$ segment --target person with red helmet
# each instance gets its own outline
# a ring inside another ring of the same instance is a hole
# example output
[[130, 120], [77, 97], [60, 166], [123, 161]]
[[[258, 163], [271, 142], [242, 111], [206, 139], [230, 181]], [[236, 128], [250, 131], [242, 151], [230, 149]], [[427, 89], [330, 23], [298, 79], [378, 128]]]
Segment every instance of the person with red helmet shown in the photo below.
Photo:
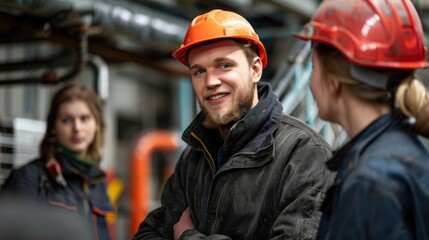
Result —
[[330, 147], [322, 137], [301, 121], [283, 114], [283, 108], [268, 83], [260, 81], [263, 68], [267, 65], [268, 60], [265, 48], [254, 30], [247, 20], [234, 12], [219, 10], [214, 10], [196, 17], [190, 25], [183, 43], [172, 55], [189, 69], [193, 86], [201, 111], [181, 136], [187, 145], [176, 165], [175, 172], [167, 181], [161, 199], [161, 207], [150, 212], [140, 225], [133, 239], [198, 239], [202, 238], [221, 239], [314, 239], [321, 214], [318, 210], [327, 189], [333, 180], [334, 174], [328, 171], [324, 163], [332, 155]]
[[337, 172], [334, 183], [330, 189], [321, 208], [322, 216], [316, 239], [429, 239], [429, 153], [418, 134], [429, 138], [429, 101], [427, 89], [415, 76], [416, 69], [428, 67], [427, 54], [421, 22], [416, 10], [409, 0], [324, 0], [314, 14], [311, 20], [297, 36], [301, 39], [311, 41], [313, 50], [312, 60], [313, 68], [310, 87], [319, 108], [319, 115], [322, 119], [342, 125], [351, 139], [341, 147], [327, 163], [329, 169]]

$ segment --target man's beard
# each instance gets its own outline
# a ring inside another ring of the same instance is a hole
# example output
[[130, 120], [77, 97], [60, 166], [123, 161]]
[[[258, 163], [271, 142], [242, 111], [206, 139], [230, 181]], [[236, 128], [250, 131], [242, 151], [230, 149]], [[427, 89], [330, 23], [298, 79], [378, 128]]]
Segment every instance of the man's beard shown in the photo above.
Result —
[[236, 122], [242, 118], [252, 107], [253, 100], [254, 94], [255, 84], [251, 84], [251, 89], [246, 95], [242, 95], [238, 98], [238, 102], [233, 104], [234, 105], [230, 111], [220, 116], [219, 115], [215, 116], [210, 115], [205, 107], [200, 103], [200, 106], [205, 117], [203, 121], [203, 125], [207, 128], [213, 129], [217, 128], [230, 127]]

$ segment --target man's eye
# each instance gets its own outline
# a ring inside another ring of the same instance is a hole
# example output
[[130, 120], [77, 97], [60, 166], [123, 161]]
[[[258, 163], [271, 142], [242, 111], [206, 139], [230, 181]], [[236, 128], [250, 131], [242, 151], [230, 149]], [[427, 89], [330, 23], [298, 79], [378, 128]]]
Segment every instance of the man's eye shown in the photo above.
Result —
[[231, 65], [229, 64], [222, 64], [218, 67], [221, 69], [227, 69], [231, 67]]
[[194, 71], [193, 72], [193, 76], [199, 76], [203, 74], [205, 72], [201, 69], [199, 69]]

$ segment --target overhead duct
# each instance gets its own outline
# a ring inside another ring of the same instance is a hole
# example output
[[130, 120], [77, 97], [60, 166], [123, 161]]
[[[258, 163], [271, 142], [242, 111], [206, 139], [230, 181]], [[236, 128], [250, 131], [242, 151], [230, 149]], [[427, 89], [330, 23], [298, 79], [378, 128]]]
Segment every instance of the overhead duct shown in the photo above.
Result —
[[151, 41], [156, 43], [177, 46], [183, 41], [189, 22], [182, 19], [167, 15], [139, 5], [128, 2], [112, 1], [114, 0], [102, 1], [94, 1], [94, 24], [98, 24], [104, 28], [122, 31], [132, 34], [138, 39], [145, 41]]
[[73, 1], [63, 0], [53, 0], [55, 1], [47, 0], [0, 0], [1, 5], [7, 8], [8, 7], [12, 8], [23, 9], [29, 12], [31, 11], [45, 15], [50, 15], [66, 10], [72, 10], [74, 5]]
[[[80, 51], [79, 39], [84, 36], [87, 41], [86, 45], [89, 54], [101, 56], [105, 61], [118, 62], [133, 62], [174, 75], [188, 75], [186, 68], [171, 59], [164, 60], [164, 53], [171, 53], [182, 41], [189, 23], [184, 19], [164, 14], [135, 3], [116, 0], [0, 0], [0, 22], [6, 22], [11, 24], [0, 24], [0, 43], [4, 44], [43, 41], [47, 41]], [[21, 79], [23, 83], [29, 80], [33, 83], [34, 79]], [[39, 79], [35, 82], [45, 83], [45, 79]], [[17, 79], [13, 79], [14, 83], [18, 83]]]
[[[61, 13], [62, 20], [68, 23], [74, 23], [72, 22], [82, 23], [82, 19], [75, 19], [80, 16], [75, 13], [85, 13], [85, 22], [89, 21], [89, 25], [94, 26], [99, 26], [105, 30], [123, 32], [137, 40], [148, 42], [154, 42], [160, 47], [160, 45], [178, 46], [183, 41], [189, 22], [183, 19], [171, 16], [145, 7], [141, 5], [125, 1], [113, 0], [52, 0], [0, 0], [0, 5], [4, 8], [13, 8], [22, 10], [28, 13], [33, 13], [44, 17], [55, 16]], [[59, 20], [57, 16], [56, 22], [60, 25], [64, 25]], [[92, 19], [87, 19], [88, 15], [92, 15]], [[63, 14], [68, 12], [68, 15]]]

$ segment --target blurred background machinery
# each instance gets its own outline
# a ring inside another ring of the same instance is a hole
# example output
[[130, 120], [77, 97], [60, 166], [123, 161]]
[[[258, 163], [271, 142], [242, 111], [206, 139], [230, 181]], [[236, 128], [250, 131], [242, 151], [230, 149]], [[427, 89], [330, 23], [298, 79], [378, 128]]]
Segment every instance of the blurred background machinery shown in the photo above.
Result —
[[[341, 145], [347, 137], [341, 129], [318, 119], [317, 110], [308, 87], [311, 70], [311, 50], [309, 44], [293, 38], [290, 34], [299, 32], [319, 4], [320, 0], [210, 0], [0, 0], [0, 187], [12, 167], [16, 167], [37, 156], [38, 144], [45, 127], [44, 121], [51, 96], [60, 85], [72, 81], [91, 86], [104, 99], [107, 128], [105, 157], [101, 165], [108, 173], [109, 191], [118, 213], [111, 227], [117, 240], [129, 239], [138, 224], [148, 211], [158, 206], [161, 189], [167, 177], [173, 172], [175, 162], [184, 145], [180, 138], [180, 134], [192, 120], [198, 110], [187, 69], [171, 57], [171, 52], [179, 46], [191, 21], [195, 16], [216, 8], [235, 11], [248, 19], [266, 46], [269, 59], [268, 65], [262, 76], [262, 81], [270, 82], [284, 106], [285, 112], [301, 119], [315, 128], [335, 147]], [[422, 19], [427, 43], [429, 38], [429, 0], [413, 1]], [[429, 86], [429, 72], [421, 71], [417, 73]]]

